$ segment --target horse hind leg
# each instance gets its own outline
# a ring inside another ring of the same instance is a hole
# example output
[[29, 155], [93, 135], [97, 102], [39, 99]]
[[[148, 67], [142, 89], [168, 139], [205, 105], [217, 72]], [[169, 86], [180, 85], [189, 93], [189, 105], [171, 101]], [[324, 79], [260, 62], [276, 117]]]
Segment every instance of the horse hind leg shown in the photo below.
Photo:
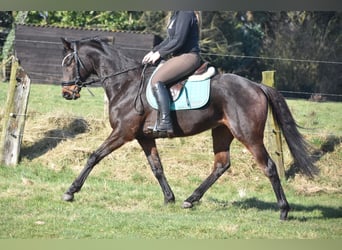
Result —
[[269, 155], [264, 145], [262, 144], [263, 145], [258, 145], [250, 147], [249, 147], [251, 152], [254, 156], [257, 162], [262, 169], [264, 173], [269, 179], [271, 183], [277, 200], [278, 206], [280, 209], [280, 219], [282, 220], [286, 220], [290, 207], [288, 203], [280, 181], [276, 166], [274, 162]]
[[194, 203], [199, 201], [207, 190], [214, 184], [217, 180], [230, 166], [230, 157], [229, 148], [232, 141], [234, 137], [230, 132], [225, 126], [222, 126], [212, 129], [213, 146], [215, 157], [214, 165], [213, 169], [211, 173], [202, 183], [183, 203], [182, 208], [191, 208], [194, 204]]

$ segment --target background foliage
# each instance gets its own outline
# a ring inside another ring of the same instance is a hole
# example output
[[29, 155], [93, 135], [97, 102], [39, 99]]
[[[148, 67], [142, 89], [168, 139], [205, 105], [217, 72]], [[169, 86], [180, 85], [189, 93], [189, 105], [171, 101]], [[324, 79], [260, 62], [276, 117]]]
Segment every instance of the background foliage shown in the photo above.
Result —
[[[286, 91], [311, 92], [331, 93], [330, 100], [339, 99], [333, 94], [342, 94], [342, 35], [341, 31], [342, 23], [342, 13], [329, 11], [284, 11], [280, 12], [258, 11], [202, 11], [201, 38], [202, 57], [216, 66], [222, 71], [235, 73], [257, 81], [261, 81], [261, 70], [276, 70], [276, 84], [278, 89]], [[101, 28], [112, 30], [127, 30], [153, 33], [165, 37], [165, 27], [168, 21], [169, 13], [165, 11], [28, 11], [24, 23], [40, 25], [50, 25]], [[13, 26], [18, 15], [24, 15], [20, 12], [0, 12], [0, 47], [5, 43], [5, 36]], [[3, 47], [2, 57], [5, 58]]]

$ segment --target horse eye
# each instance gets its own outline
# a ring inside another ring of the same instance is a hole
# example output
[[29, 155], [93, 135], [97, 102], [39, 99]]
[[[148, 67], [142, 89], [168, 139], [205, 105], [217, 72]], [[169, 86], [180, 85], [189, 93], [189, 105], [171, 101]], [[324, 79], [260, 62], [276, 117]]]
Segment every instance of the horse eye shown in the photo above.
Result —
[[71, 65], [73, 60], [71, 59], [73, 58], [67, 58], [64, 62], [63, 66], [65, 66], [66, 67]]
[[68, 54], [64, 57], [62, 61], [62, 65], [63, 67], [67, 67], [71, 65], [73, 61], [74, 58], [73, 58], [71, 53]]

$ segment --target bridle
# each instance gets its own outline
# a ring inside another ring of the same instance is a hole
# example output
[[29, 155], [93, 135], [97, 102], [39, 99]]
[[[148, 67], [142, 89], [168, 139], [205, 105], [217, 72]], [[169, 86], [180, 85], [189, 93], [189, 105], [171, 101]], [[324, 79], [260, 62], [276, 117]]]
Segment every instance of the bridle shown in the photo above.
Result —
[[[136, 66], [116, 73], [90, 80], [91, 81], [86, 81], [81, 77], [80, 73], [80, 69], [82, 69], [87, 70], [78, 54], [77, 41], [72, 41], [71, 44], [72, 44], [73, 52], [68, 53], [63, 59], [62, 62], [62, 67], [64, 66], [65, 62], [68, 58], [72, 56], [76, 64], [76, 76], [74, 80], [66, 81], [62, 81], [61, 84], [63, 88], [63, 96], [67, 99], [76, 99], [80, 97], [80, 92], [82, 88], [97, 82], [102, 82], [109, 78], [117, 76], [142, 67], [141, 65]], [[68, 96], [64, 95], [64, 93], [68, 93], [69, 95]]]

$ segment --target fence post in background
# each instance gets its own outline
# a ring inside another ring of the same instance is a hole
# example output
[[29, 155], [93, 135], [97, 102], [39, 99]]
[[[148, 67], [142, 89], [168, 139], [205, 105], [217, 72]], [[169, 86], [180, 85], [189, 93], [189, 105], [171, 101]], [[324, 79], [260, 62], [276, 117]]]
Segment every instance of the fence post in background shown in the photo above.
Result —
[[[280, 129], [278, 125], [275, 121], [273, 116], [272, 114], [273, 119], [273, 123], [268, 118], [267, 126], [269, 131], [273, 132], [268, 134], [268, 141], [272, 150], [270, 153], [272, 158], [275, 158], [277, 163], [277, 168], [280, 178], [284, 179], [285, 177], [284, 160], [283, 155], [282, 142], [282, 138]], [[263, 71], [262, 74], [262, 83], [269, 86], [274, 87], [274, 77], [275, 71]], [[271, 113], [270, 106], [269, 108], [269, 113]], [[275, 151], [272, 149], [276, 148], [276, 150]], [[276, 146], [273, 145], [276, 144]]]
[[19, 65], [18, 61], [13, 57], [12, 64], [11, 73], [6, 104], [4, 112], [3, 121], [2, 131], [0, 143], [0, 163], [8, 166], [15, 165], [18, 163], [20, 152], [20, 148], [22, 140], [26, 116], [28, 100], [30, 89], [30, 79], [24, 71]]
[[2, 70], [1, 80], [4, 81], [6, 81], [6, 77], [7, 73], [6, 68], [8, 63], [12, 60], [13, 60], [13, 56], [11, 56], [7, 59], [3, 59], [2, 62], [1, 66]]

